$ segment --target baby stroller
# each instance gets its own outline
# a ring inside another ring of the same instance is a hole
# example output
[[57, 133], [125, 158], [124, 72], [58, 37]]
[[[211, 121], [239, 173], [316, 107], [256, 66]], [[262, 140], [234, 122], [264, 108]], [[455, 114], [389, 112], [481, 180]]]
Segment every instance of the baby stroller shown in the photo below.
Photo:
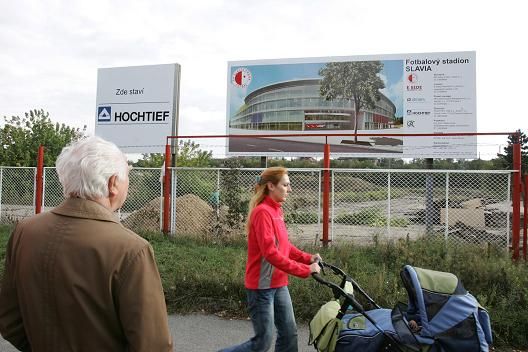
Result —
[[[331, 264], [320, 262], [322, 275], [313, 273], [313, 278], [322, 284], [331, 288], [335, 299], [322, 306], [310, 323], [310, 339], [309, 344], [313, 344], [317, 351], [326, 352], [341, 352], [362, 351], [366, 352], [389, 351], [452, 352], [456, 351], [471, 352], [487, 352], [492, 341], [491, 327], [488, 313], [469, 292], [465, 290], [460, 281], [454, 274], [413, 267], [409, 265], [404, 266], [400, 274], [404, 286], [408, 294], [408, 304], [399, 303], [392, 309], [381, 308], [358, 284], [341, 269]], [[325, 268], [329, 269], [341, 279], [340, 285], [325, 279]], [[373, 309], [366, 310], [356, 299], [354, 292], [359, 293]], [[412, 320], [419, 325], [412, 328], [408, 324]]]

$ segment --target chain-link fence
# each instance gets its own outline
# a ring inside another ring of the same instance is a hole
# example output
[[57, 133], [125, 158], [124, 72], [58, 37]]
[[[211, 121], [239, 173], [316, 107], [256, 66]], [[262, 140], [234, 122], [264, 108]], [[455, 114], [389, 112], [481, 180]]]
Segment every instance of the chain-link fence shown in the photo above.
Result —
[[[214, 169], [178, 168], [172, 171], [173, 206], [172, 231], [176, 233], [205, 235], [210, 234], [217, 236], [224, 234], [243, 233], [249, 204], [257, 178], [263, 169]], [[294, 191], [284, 206], [286, 220], [290, 226], [290, 232], [304, 239], [313, 239], [319, 230], [321, 213], [320, 198], [320, 170], [301, 170], [289, 169], [289, 175]]]
[[[366, 243], [378, 239], [415, 238], [425, 235], [442, 237], [447, 241], [460, 241], [476, 243], [492, 242], [504, 247], [509, 243], [511, 207], [509, 171], [402, 170], [367, 170], [333, 169], [331, 173], [330, 235], [333, 243], [353, 242]], [[177, 168], [172, 170], [171, 233], [176, 234], [189, 234], [205, 236], [220, 236], [244, 232], [248, 204], [257, 178], [262, 169], [229, 168]], [[292, 238], [299, 242], [319, 243], [322, 235], [322, 169], [290, 169], [289, 174], [293, 191], [284, 205], [285, 218]], [[127, 199], [119, 214], [124, 225], [136, 231], [160, 231], [162, 214], [162, 169], [135, 168], [130, 171], [130, 185]], [[16, 221], [34, 214], [34, 192], [35, 168], [21, 168], [1, 167], [0, 172], [0, 222], [7, 223]], [[63, 200], [62, 190], [54, 168], [45, 168], [43, 204], [45, 211], [59, 204]]]
[[160, 231], [160, 223], [162, 216], [162, 174], [160, 168], [132, 168], [129, 174], [129, 188], [127, 198], [123, 206], [120, 210], [120, 217], [124, 225], [136, 231]]
[[0, 223], [6, 223], [10, 224], [35, 214], [35, 183], [34, 185], [36, 169], [27, 167], [0, 167]]
[[42, 210], [47, 211], [56, 206], [60, 204], [64, 199], [62, 187], [59, 180], [55, 167], [45, 167], [43, 174], [43, 199], [42, 197], [43, 206]]
[[345, 241], [352, 238], [357, 242], [367, 242], [375, 239], [416, 238], [423, 235], [442, 236], [447, 241], [460, 241], [476, 243], [489, 242], [504, 246], [508, 243], [510, 207], [510, 173], [506, 171], [468, 171], [400, 170], [333, 170], [332, 232], [333, 241]]

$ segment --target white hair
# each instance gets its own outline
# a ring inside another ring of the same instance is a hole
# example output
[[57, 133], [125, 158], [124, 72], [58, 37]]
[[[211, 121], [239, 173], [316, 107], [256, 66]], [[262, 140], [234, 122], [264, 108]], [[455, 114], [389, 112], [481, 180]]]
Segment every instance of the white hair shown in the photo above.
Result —
[[63, 149], [56, 161], [56, 168], [59, 179], [63, 187], [63, 192], [65, 197], [78, 197], [88, 199], [95, 199], [103, 197], [108, 197], [108, 181], [111, 176], [116, 175], [118, 179], [124, 180], [128, 175], [128, 168], [127, 159], [125, 155], [116, 145], [101, 138], [95, 136], [79, 140], [63, 148]]

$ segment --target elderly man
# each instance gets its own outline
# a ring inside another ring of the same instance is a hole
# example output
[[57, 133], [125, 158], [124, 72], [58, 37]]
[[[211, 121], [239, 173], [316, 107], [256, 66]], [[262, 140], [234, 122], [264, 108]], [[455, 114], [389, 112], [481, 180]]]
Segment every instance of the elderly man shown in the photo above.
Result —
[[0, 331], [3, 337], [21, 351], [172, 351], [172, 339], [169, 331], [163, 291], [152, 248], [149, 243], [119, 223], [114, 212], [122, 206], [127, 196], [129, 182], [126, 156], [113, 144], [97, 137], [89, 137], [64, 148], [56, 163], [57, 171], [66, 199], [62, 204], [52, 210], [22, 221], [15, 228], [8, 243], [4, 275], [0, 293]]

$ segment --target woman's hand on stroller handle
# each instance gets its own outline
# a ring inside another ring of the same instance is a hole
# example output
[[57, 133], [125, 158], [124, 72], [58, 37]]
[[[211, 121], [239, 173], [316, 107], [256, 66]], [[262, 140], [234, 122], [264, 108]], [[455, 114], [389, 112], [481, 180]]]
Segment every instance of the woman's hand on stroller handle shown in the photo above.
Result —
[[319, 263], [317, 262], [312, 262], [314, 263], [310, 264], [310, 270], [312, 275], [317, 274], [319, 274], [321, 267]]
[[319, 274], [321, 271], [324, 276], [326, 274], [324, 270], [324, 266], [325, 264], [322, 260], [321, 256], [317, 253], [312, 256], [310, 268], [311, 268], [311, 274]]
[[323, 260], [322, 259], [322, 258], [319, 253], [318, 253], [311, 255], [311, 259], [310, 263], [317, 263]]

